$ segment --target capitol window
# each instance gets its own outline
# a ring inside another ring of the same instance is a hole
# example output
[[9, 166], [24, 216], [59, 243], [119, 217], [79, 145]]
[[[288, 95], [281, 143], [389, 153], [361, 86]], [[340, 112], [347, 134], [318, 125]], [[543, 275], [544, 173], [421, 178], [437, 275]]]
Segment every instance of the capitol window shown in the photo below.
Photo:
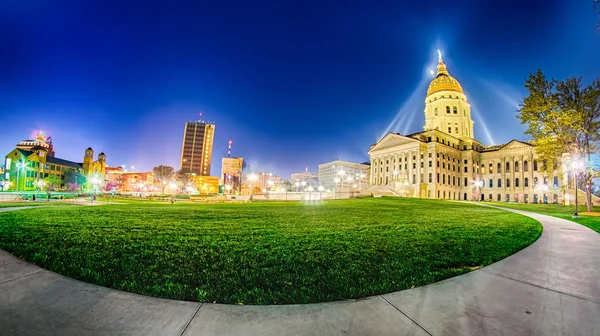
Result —
[[434, 115], [437, 116], [438, 116], [438, 108], [435, 108], [434, 111]]
[[457, 114], [457, 108], [455, 105], [453, 108], [453, 113], [456, 114]]
[[446, 106], [446, 113], [449, 114], [450, 114], [450, 106]]

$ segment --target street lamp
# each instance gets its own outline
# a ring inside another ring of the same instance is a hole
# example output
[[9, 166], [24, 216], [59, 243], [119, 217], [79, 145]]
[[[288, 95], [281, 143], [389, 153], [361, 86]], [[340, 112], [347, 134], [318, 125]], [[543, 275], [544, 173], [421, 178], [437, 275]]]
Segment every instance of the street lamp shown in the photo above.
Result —
[[299, 182], [295, 182], [296, 192], [298, 192], [298, 187], [299, 189], [300, 183]]
[[581, 168], [583, 168], [583, 162], [579, 160], [574, 160], [571, 164], [572, 169], [574, 173], [574, 177], [575, 205], [575, 209], [572, 218], [575, 219], [579, 218], [578, 213], [578, 173]]
[[90, 178], [90, 182], [92, 183], [93, 191], [93, 195], [89, 198], [91, 198], [91, 203], [93, 203], [93, 201], [96, 195], [96, 187], [99, 182], [98, 176], [94, 175]]
[[[255, 174], [253, 173], [248, 176], [248, 180], [251, 182], [254, 182], [258, 180], [258, 176]], [[253, 187], [253, 183], [251, 183], [251, 196], [253, 196], [253, 191], [254, 191]]]
[[474, 187], [476, 188], [477, 192], [477, 201], [479, 201], [480, 197], [480, 188], [483, 187], [483, 180], [478, 180], [474, 182]]
[[324, 188], [323, 186], [320, 186], [317, 188], [319, 192], [319, 200], [321, 200], [321, 193], [323, 192]]
[[394, 170], [393, 172], [394, 182], [398, 181], [397, 180], [397, 177], [399, 173], [398, 170]]
[[[338, 192], [341, 188], [341, 184], [338, 189], [338, 187], [339, 183], [340, 185], [341, 179], [337, 177], [334, 180], [334, 181], [336, 184], [336, 189]], [[338, 196], [334, 197], [337, 198], [337, 197]]]
[[312, 200], [311, 193], [313, 190], [314, 192], [314, 188], [311, 186], [310, 185], [307, 189], [309, 193], [309, 200]]
[[172, 194], [171, 203], [174, 204], [174, 200], [175, 192], [177, 188], [178, 187], [176, 183], [172, 182], [169, 185], [169, 186], [171, 189], [172, 190]]

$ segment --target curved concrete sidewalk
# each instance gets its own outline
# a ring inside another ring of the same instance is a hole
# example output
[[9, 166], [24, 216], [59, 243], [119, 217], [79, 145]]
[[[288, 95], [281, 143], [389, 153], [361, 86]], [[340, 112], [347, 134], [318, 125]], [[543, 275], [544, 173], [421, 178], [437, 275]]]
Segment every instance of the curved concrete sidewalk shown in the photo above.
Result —
[[476, 271], [427, 286], [364, 299], [318, 304], [274, 306], [241, 306], [185, 302], [154, 298], [122, 292], [77, 281], [34, 266], [0, 250], [0, 335], [250, 335], [576, 335], [600, 335], [600, 234], [573, 222], [539, 214], [510, 210], [535, 218], [543, 224], [544, 231], [540, 239], [525, 249], [501, 261]]

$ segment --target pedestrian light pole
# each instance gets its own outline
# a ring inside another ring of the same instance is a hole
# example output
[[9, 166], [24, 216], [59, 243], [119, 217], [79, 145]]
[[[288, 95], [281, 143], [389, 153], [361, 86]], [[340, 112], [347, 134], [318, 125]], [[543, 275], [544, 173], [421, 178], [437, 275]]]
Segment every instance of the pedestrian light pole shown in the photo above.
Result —
[[574, 181], [575, 203], [575, 209], [572, 218], [575, 219], [579, 218], [578, 213], [578, 174], [582, 167], [583, 167], [583, 163], [579, 160], [574, 160], [571, 165], [572, 167], [574, 177]]

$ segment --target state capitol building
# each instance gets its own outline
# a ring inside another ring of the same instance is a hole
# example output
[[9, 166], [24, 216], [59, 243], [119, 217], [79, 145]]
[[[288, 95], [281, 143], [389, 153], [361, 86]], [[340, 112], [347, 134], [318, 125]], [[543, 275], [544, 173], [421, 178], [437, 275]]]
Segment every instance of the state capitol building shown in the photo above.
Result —
[[536, 203], [553, 203], [567, 201], [572, 197], [563, 186], [566, 182], [556, 170], [546, 177], [542, 171], [543, 162], [538, 159], [533, 143], [513, 140], [506, 144], [493, 146], [485, 146], [474, 138], [473, 126], [470, 105], [459, 82], [450, 75], [440, 55], [437, 67], [437, 74], [428, 87], [425, 103], [425, 124], [423, 132], [406, 135], [390, 132], [370, 148], [368, 152], [371, 164], [370, 177], [371, 191], [374, 195], [386, 192], [401, 196], [438, 199], [463, 200], [485, 200]]

